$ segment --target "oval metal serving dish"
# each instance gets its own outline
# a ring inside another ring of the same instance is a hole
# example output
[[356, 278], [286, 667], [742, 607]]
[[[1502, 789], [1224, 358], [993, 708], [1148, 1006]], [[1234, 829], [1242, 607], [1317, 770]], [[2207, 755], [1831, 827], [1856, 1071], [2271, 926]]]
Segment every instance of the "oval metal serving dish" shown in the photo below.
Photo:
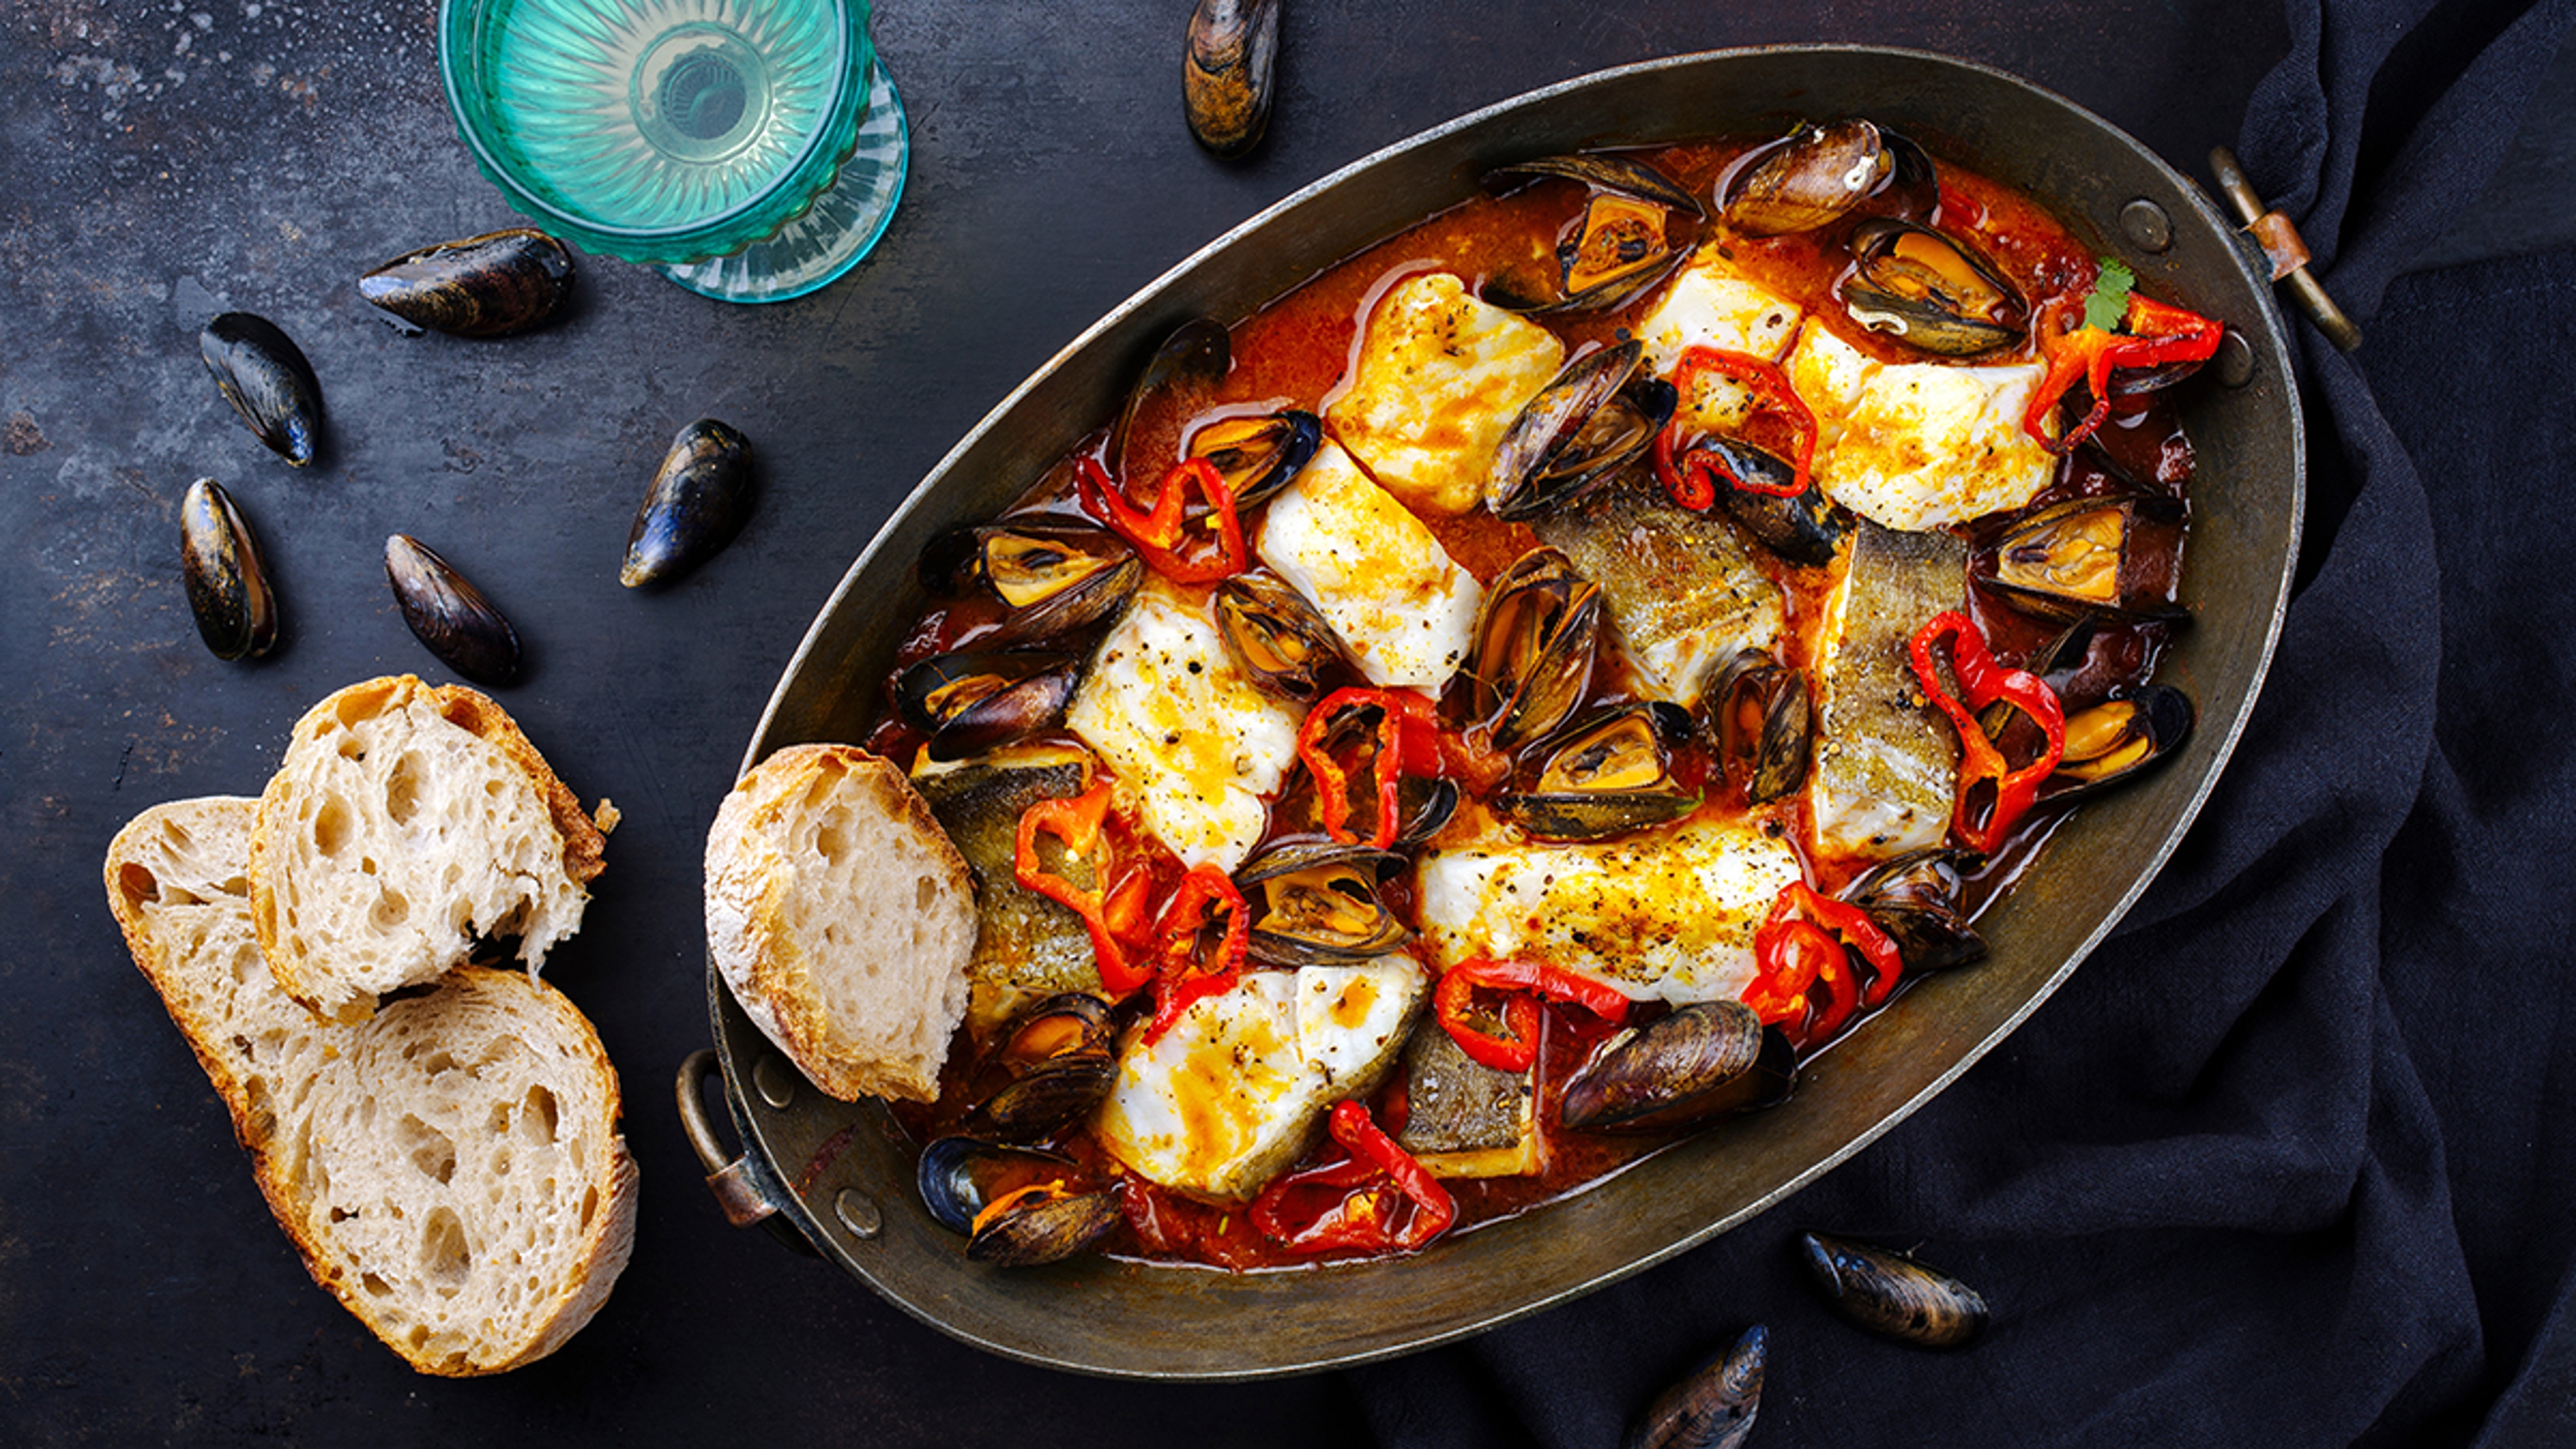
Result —
[[[1868, 116], [2050, 204], [2091, 245], [2126, 259], [2152, 294], [2226, 320], [2250, 347], [2250, 378], [2194, 386], [2186, 412], [2199, 455], [2185, 599], [2197, 618], [2164, 667], [2200, 700], [2200, 734], [2172, 768], [2069, 821], [2026, 881], [1981, 921], [1993, 953], [1981, 966], [1929, 978], [1813, 1064], [1788, 1105], [1718, 1126], [1575, 1198], [1440, 1242], [1417, 1258], [1377, 1264], [1239, 1275], [1086, 1258], [1034, 1271], [972, 1265], [915, 1199], [908, 1148], [881, 1106], [835, 1104], [798, 1078], [750, 1024], [710, 969], [708, 998], [729, 1100], [745, 1151], [731, 1175], [830, 1258], [927, 1324], [1008, 1357], [1084, 1372], [1166, 1379], [1252, 1378], [1355, 1364], [1466, 1336], [1585, 1293], [1735, 1227], [1828, 1170], [1929, 1099], [2038, 1006], [2136, 899], [2188, 825], [2243, 727], [2274, 645], [2292, 574], [2302, 501], [2303, 455], [2296, 391], [2268, 285], [2204, 195], [2142, 147], [2091, 114], [1999, 72], [1918, 52], [1813, 46], [1693, 55], [1598, 73], [1475, 113], [1355, 164], [1301, 191], [1196, 254], [1105, 318], [1004, 401], [927, 477], [852, 568], [810, 629], [766, 710], [743, 767], [793, 742], [862, 738], [904, 622], [924, 605], [912, 562], [934, 533], [996, 514], [1108, 415], [1155, 342], [1187, 316], [1238, 319], [1333, 262], [1473, 194], [1489, 167], [1545, 154], [1722, 134], [1777, 133], [1798, 117]], [[2116, 218], [2141, 197], [2171, 218], [2171, 247], [2151, 254], [2125, 241]]]

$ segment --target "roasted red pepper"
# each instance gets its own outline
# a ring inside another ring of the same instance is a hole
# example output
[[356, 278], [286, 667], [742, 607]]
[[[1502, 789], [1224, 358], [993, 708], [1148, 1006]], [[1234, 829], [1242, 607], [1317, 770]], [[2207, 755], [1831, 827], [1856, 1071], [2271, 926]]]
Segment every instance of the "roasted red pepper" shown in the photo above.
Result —
[[[2223, 324], [2179, 307], [2161, 303], [2131, 291], [2119, 333], [2092, 326], [2070, 326], [2081, 305], [2061, 302], [2045, 311], [2037, 333], [2047, 370], [2024, 415], [2023, 430], [2051, 453], [2064, 455], [2094, 433], [2108, 417], [2113, 371], [2206, 360], [2214, 354], [2224, 335]], [[2065, 395], [2079, 378], [2087, 383], [2094, 401], [2084, 418], [2061, 438], [2052, 439], [2045, 429]]]
[[[1083, 509], [1128, 540], [1157, 572], [1176, 583], [1211, 583], [1242, 572], [1249, 563], [1242, 523], [1231, 487], [1207, 458], [1190, 458], [1174, 466], [1157, 481], [1149, 507], [1139, 511], [1096, 461], [1085, 457], [1077, 463], [1077, 495]], [[1203, 531], [1212, 523], [1215, 530], [1215, 549], [1182, 551], [1194, 528]], [[1191, 518], [1188, 494], [1195, 487], [1205, 511], [1196, 519]]]
[[1732, 379], [1748, 389], [1756, 416], [1768, 412], [1785, 420], [1791, 430], [1795, 455], [1793, 482], [1786, 488], [1736, 476], [1718, 457], [1705, 451], [1682, 450], [1679, 439], [1682, 424], [1677, 418], [1657, 433], [1652, 450], [1655, 473], [1677, 505], [1697, 511], [1705, 510], [1715, 502], [1717, 483], [1722, 479], [1731, 489], [1770, 496], [1797, 496], [1807, 491], [1819, 429], [1812, 412], [1798, 397], [1780, 366], [1759, 356], [1698, 345], [1684, 350], [1672, 381], [1686, 407], [1701, 374], [1714, 373]]
[[[1913, 635], [1908, 645], [1913, 669], [1926, 694], [1952, 721], [1962, 749], [1952, 833], [1968, 847], [1990, 855], [2033, 804], [2039, 785], [2056, 769], [2064, 753], [2065, 723], [2063, 708], [2053, 689], [2037, 675], [1997, 664], [1978, 625], [1961, 613], [1950, 611], [1935, 616]], [[2000, 699], [2029, 716], [2045, 735], [2040, 756], [2018, 769], [2010, 768], [1976, 714]], [[1947, 639], [1951, 666], [1966, 701], [1951, 696], [1936, 667], [1934, 646]]]
[[[1878, 1006], [1892, 993], [1902, 974], [1902, 955], [1892, 938], [1859, 906], [1822, 896], [1801, 880], [1783, 886], [1755, 939], [1756, 979], [1741, 998], [1764, 1023], [1778, 1025], [1800, 1046], [1832, 1038], [1863, 1004]], [[1851, 954], [1856, 952], [1871, 973], [1867, 983], [1851, 981]]]
[[[1433, 1176], [1380, 1129], [1357, 1100], [1336, 1103], [1328, 1118], [1329, 1133], [1348, 1155], [1346, 1159], [1286, 1175], [1266, 1188], [1251, 1209], [1254, 1226], [1291, 1253], [1303, 1256], [1342, 1251], [1366, 1253], [1418, 1250], [1450, 1228], [1457, 1214], [1454, 1199]], [[1331, 1195], [1331, 1202], [1317, 1216], [1301, 1221], [1300, 1209], [1318, 1193]], [[1398, 1208], [1410, 1204], [1399, 1227]]]
[[[1474, 958], [1455, 965], [1443, 974], [1435, 991], [1435, 1013], [1440, 1024], [1470, 1058], [1494, 1070], [1517, 1073], [1528, 1070], [1536, 1060], [1541, 997], [1578, 1005], [1613, 1023], [1625, 1018], [1629, 999], [1601, 982], [1547, 963]], [[1475, 1024], [1472, 1013], [1474, 991], [1479, 987], [1512, 993], [1504, 1001], [1501, 1034], [1488, 1033]]]
[[1230, 990], [1240, 977], [1248, 951], [1248, 916], [1242, 895], [1229, 877], [1211, 863], [1192, 868], [1163, 909], [1156, 923], [1155, 1011], [1143, 1038], [1148, 1045], [1160, 1038], [1196, 1001]]
[[1340, 844], [1358, 843], [1358, 837], [1349, 831], [1349, 773], [1336, 758], [1328, 742], [1341, 715], [1348, 710], [1373, 708], [1379, 712], [1373, 758], [1377, 821], [1368, 845], [1381, 850], [1391, 847], [1401, 826], [1399, 788], [1403, 777], [1437, 775], [1443, 762], [1440, 735], [1430, 699], [1406, 689], [1344, 688], [1318, 702], [1299, 729], [1296, 750], [1315, 780], [1320, 814], [1327, 833]]
[[1053, 835], [1071, 855], [1090, 859], [1096, 881], [1109, 879], [1113, 869], [1102, 831], [1112, 788], [1105, 778], [1080, 795], [1036, 801], [1022, 812], [1017, 829], [1014, 858], [1014, 879], [1021, 887], [1038, 893], [1078, 913], [1089, 932], [1103, 986], [1113, 1000], [1126, 996], [1152, 979], [1150, 966], [1133, 966], [1111, 927], [1101, 889], [1082, 889], [1046, 868], [1036, 852], [1040, 834]]

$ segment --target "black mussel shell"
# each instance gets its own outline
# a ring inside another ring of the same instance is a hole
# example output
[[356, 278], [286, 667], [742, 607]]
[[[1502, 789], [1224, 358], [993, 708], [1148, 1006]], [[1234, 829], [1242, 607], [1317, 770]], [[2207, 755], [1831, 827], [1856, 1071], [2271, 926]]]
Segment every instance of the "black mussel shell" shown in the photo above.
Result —
[[1182, 322], [1160, 342], [1130, 390], [1104, 450], [1104, 458], [1115, 479], [1126, 478], [1125, 452], [1129, 432], [1145, 400], [1155, 393], [1194, 378], [1210, 383], [1223, 380], [1231, 366], [1230, 337], [1225, 326], [1203, 316]]
[[1695, 197], [1653, 167], [1626, 157], [1606, 154], [1578, 154], [1539, 158], [1488, 172], [1485, 182], [1496, 190], [1525, 177], [1555, 177], [1577, 181], [1592, 189], [1578, 232], [1559, 249], [1557, 276], [1547, 281], [1507, 274], [1488, 278], [1480, 290], [1482, 300], [1507, 310], [1534, 315], [1595, 311], [1623, 305], [1660, 283], [1686, 262], [1690, 248], [1671, 239], [1671, 213], [1683, 213], [1695, 222], [1705, 215]]
[[969, 1133], [1009, 1142], [1037, 1141], [1089, 1110], [1105, 1096], [1115, 1077], [1115, 1028], [1108, 1004], [1086, 993], [1065, 993], [1042, 999], [1024, 1010], [1005, 1029], [989, 1055], [1007, 1081], [971, 1110], [964, 1125]]
[[[1812, 479], [1802, 491], [1790, 495], [1755, 488], [1731, 487], [1719, 491], [1718, 503], [1743, 531], [1785, 562], [1817, 568], [1833, 562], [1846, 529]], [[1763, 448], [1736, 438], [1711, 435], [1695, 439], [1683, 452], [1711, 454], [1729, 476], [1770, 489], [1788, 488], [1796, 482], [1795, 464]]]
[[1473, 648], [1467, 667], [1471, 718], [1469, 738], [1485, 747], [1505, 751], [1551, 732], [1568, 718], [1586, 691], [1602, 633], [1604, 610], [1598, 587], [1578, 574], [1561, 551], [1542, 546], [1521, 556], [1489, 585], [1472, 632]]
[[1328, 690], [1361, 675], [1360, 666], [1338, 634], [1303, 595], [1276, 575], [1251, 571], [1228, 578], [1214, 590], [1211, 601], [1216, 624], [1231, 658], [1257, 686], [1303, 708], [1311, 708]]
[[1489, 187], [1523, 178], [1553, 177], [1580, 182], [1597, 191], [1647, 201], [1697, 218], [1706, 215], [1697, 198], [1654, 167], [1623, 155], [1597, 152], [1547, 156], [1498, 167], [1485, 174]]
[[1249, 957], [1262, 964], [1286, 967], [1345, 965], [1366, 961], [1401, 948], [1413, 934], [1379, 896], [1379, 886], [1402, 867], [1403, 857], [1360, 846], [1308, 843], [1279, 846], [1241, 865], [1233, 878], [1248, 907]]
[[2080, 498], [2047, 507], [2011, 524], [1991, 545], [1975, 552], [1969, 565], [1973, 578], [2017, 608], [2045, 619], [2070, 620], [2089, 615], [2114, 619], [2169, 620], [2186, 617], [2176, 601], [2183, 506], [2168, 498], [2137, 496]]
[[1962, 913], [1961, 854], [1944, 846], [1898, 855], [1871, 868], [1844, 886], [1839, 898], [1864, 909], [1897, 945], [1906, 972], [1917, 974], [1963, 966], [1985, 957], [1987, 946]]
[[1929, 158], [1915, 143], [1864, 120], [1848, 119], [1827, 124], [1809, 125], [1753, 153], [1726, 177], [1719, 196], [1720, 215], [1736, 231], [1753, 236], [1773, 236], [1814, 230], [1843, 218], [1868, 199], [1892, 192], [1887, 209], [1906, 216], [1928, 216], [1937, 200], [1937, 178]]
[[200, 336], [201, 357], [224, 397], [260, 441], [295, 467], [312, 463], [318, 449], [320, 409], [318, 382], [308, 361], [286, 334], [264, 318], [246, 312], [220, 314], [207, 324]]
[[1098, 1192], [1037, 1195], [1004, 1211], [971, 1236], [966, 1257], [996, 1267], [1029, 1267], [1058, 1261], [1090, 1247], [1124, 1219], [1115, 1191]]
[[1721, 669], [1707, 693], [1707, 712], [1721, 762], [1729, 775], [1743, 780], [1748, 804], [1761, 804], [1787, 796], [1804, 785], [1812, 752], [1812, 703], [1804, 671], [1778, 664], [1766, 651], [1742, 650]]
[[1184, 75], [1185, 109], [1191, 133], [1202, 146], [1221, 158], [1236, 158], [1252, 150], [1263, 135], [1273, 96], [1281, 0], [1199, 0], [1188, 26]]
[[1498, 794], [1495, 804], [1501, 812], [1541, 838], [1560, 840], [1598, 839], [1677, 819], [1697, 808], [1700, 792], [1683, 788], [1673, 776], [1672, 751], [1688, 741], [1694, 730], [1688, 712], [1667, 702], [1619, 705], [1586, 717], [1524, 753], [1510, 788]]
[[932, 657], [905, 670], [896, 680], [896, 702], [906, 722], [927, 735], [929, 757], [940, 762], [968, 758], [1014, 742], [1061, 722], [1079, 681], [1082, 657], [1060, 653], [1003, 651], [959, 653]]
[[1877, 217], [1856, 226], [1849, 245], [1856, 263], [1838, 290], [1846, 311], [1860, 325], [1894, 337], [1916, 349], [1944, 356], [1970, 356], [2022, 341], [2029, 329], [2029, 308], [2019, 291], [1965, 241], [1910, 222]]
[[[969, 1238], [967, 1257], [999, 1266], [1029, 1266], [1061, 1259], [1094, 1243], [1119, 1218], [1114, 1192], [1075, 1193], [1068, 1188], [1078, 1170], [1070, 1158], [1043, 1148], [1008, 1146], [961, 1134], [936, 1139], [925, 1147], [917, 1164], [916, 1185], [926, 1209], [939, 1224]], [[1000, 1211], [977, 1230], [974, 1219], [1009, 1193], [1031, 1185], [1044, 1190]]]
[[1911, 1257], [1857, 1242], [1811, 1232], [1800, 1234], [1797, 1247], [1813, 1283], [1839, 1313], [1857, 1326], [1889, 1338], [1935, 1349], [1958, 1348], [1972, 1342], [1986, 1326], [1989, 1311], [1982, 1296], [1956, 1279], [1915, 1261]]
[[1728, 1347], [1661, 1394], [1623, 1442], [1623, 1449], [1739, 1449], [1749, 1435], [1757, 1413], [1767, 1358], [1767, 1329], [1757, 1323]]
[[277, 639], [278, 611], [254, 535], [228, 493], [213, 478], [200, 478], [190, 485], [182, 501], [182, 573], [187, 596], [204, 644], [221, 660], [255, 658], [268, 652]]
[[1760, 1022], [1751, 1008], [1737, 1000], [1695, 1003], [1614, 1037], [1566, 1087], [1560, 1101], [1560, 1120], [1569, 1130], [1655, 1132], [1784, 1101], [1794, 1077], [1794, 1050], [1783, 1033]]
[[632, 522], [619, 581], [630, 588], [670, 582], [720, 551], [736, 535], [751, 511], [754, 458], [749, 440], [734, 427], [714, 419], [701, 419], [684, 427], [675, 437]]
[[1240, 510], [1248, 510], [1284, 489], [1313, 457], [1322, 440], [1322, 421], [1314, 414], [1293, 408], [1274, 413], [1225, 419], [1205, 425], [1189, 439], [1189, 455], [1206, 458], [1226, 482]]
[[978, 642], [994, 645], [1036, 643], [1076, 633], [1115, 615], [1131, 599], [1143, 576], [1145, 566], [1130, 544], [1107, 529], [1075, 522], [1008, 522], [952, 530], [935, 538], [920, 558], [920, 572], [926, 590], [950, 598], [976, 591], [987, 592], [1008, 606], [1011, 612]]
[[520, 667], [520, 646], [512, 626], [481, 592], [435, 552], [405, 534], [389, 535], [384, 553], [388, 581], [406, 623], [423, 645], [467, 680], [494, 688], [514, 682]]
[[1642, 343], [1631, 340], [1583, 353], [1567, 365], [1521, 409], [1499, 443], [1482, 490], [1488, 507], [1500, 518], [1519, 519], [1570, 503], [1644, 453], [1671, 415], [1672, 391], [1631, 388], [1642, 356]]
[[416, 250], [364, 272], [357, 283], [360, 297], [411, 324], [453, 335], [478, 338], [503, 335], [528, 328], [551, 317], [572, 295], [574, 268], [571, 251], [560, 241], [532, 228], [509, 228]]
[[2058, 799], [2085, 794], [2130, 780], [2176, 753], [2192, 732], [2197, 714], [2189, 697], [2173, 687], [2159, 684], [2145, 687], [2068, 716], [2065, 723], [2065, 751], [2060, 763], [2042, 787], [2041, 798]]

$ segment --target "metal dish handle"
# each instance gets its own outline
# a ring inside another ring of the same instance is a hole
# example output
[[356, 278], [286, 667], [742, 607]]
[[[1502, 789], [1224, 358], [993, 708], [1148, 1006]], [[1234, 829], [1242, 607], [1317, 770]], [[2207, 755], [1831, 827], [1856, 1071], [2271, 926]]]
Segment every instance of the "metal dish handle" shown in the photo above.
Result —
[[775, 1192], [783, 1187], [756, 1156], [746, 1153], [729, 1157], [704, 1106], [703, 1085], [720, 1073], [719, 1055], [712, 1048], [692, 1052], [680, 1066], [676, 1083], [676, 1102], [684, 1132], [707, 1172], [706, 1183], [729, 1222], [737, 1228], [760, 1224], [782, 1243], [807, 1256], [819, 1256], [816, 1249], [794, 1226], [791, 1215], [781, 1216], [781, 1203]]

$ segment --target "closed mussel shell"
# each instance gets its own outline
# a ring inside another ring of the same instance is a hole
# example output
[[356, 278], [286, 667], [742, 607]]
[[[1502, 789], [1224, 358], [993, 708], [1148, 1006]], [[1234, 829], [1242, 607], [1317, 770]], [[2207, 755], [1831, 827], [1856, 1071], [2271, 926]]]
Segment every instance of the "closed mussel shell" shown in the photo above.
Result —
[[1857, 1326], [1889, 1338], [1931, 1348], [1957, 1348], [1972, 1342], [1982, 1331], [1990, 1315], [1982, 1296], [1959, 1280], [1898, 1253], [1853, 1241], [1810, 1232], [1799, 1235], [1798, 1251], [1812, 1282], [1838, 1312]]
[[216, 657], [227, 660], [259, 657], [274, 645], [278, 624], [277, 607], [254, 536], [227, 492], [211, 478], [199, 478], [188, 488], [182, 503], [184, 586], [202, 639]]
[[1263, 134], [1273, 100], [1281, 0], [1199, 0], [1187, 29], [1184, 86], [1185, 111], [1192, 134], [1200, 144], [1219, 157], [1234, 158], [1251, 152]]
[[498, 688], [515, 680], [520, 666], [520, 645], [510, 624], [477, 588], [434, 551], [399, 532], [386, 539], [385, 564], [388, 580], [407, 626], [428, 649], [469, 681]]
[[312, 368], [296, 345], [276, 325], [252, 313], [230, 312], [214, 317], [200, 333], [201, 358], [225, 398], [261, 442], [296, 467], [312, 462], [318, 449], [320, 412], [319, 389]]
[[1693, 1003], [1616, 1037], [1567, 1085], [1560, 1104], [1561, 1121], [1568, 1129], [1596, 1131], [1647, 1131], [1677, 1127], [1776, 1101], [1786, 1095], [1785, 1075], [1792, 1070], [1786, 1037], [1762, 1024], [1752, 1009], [1738, 1000]]
[[733, 538], [749, 515], [752, 498], [752, 445], [739, 431], [716, 419], [701, 419], [681, 429], [666, 454], [631, 525], [620, 582], [630, 588], [674, 580], [716, 554]]
[[1767, 1329], [1757, 1323], [1731, 1345], [1661, 1394], [1623, 1442], [1623, 1449], [1737, 1449], [1749, 1436], [1758, 1408], [1767, 1358]]
[[552, 316], [571, 295], [575, 267], [570, 251], [561, 241], [531, 228], [511, 228], [418, 249], [377, 266], [360, 276], [357, 289], [365, 300], [416, 326], [464, 337], [492, 337], [523, 330]]

